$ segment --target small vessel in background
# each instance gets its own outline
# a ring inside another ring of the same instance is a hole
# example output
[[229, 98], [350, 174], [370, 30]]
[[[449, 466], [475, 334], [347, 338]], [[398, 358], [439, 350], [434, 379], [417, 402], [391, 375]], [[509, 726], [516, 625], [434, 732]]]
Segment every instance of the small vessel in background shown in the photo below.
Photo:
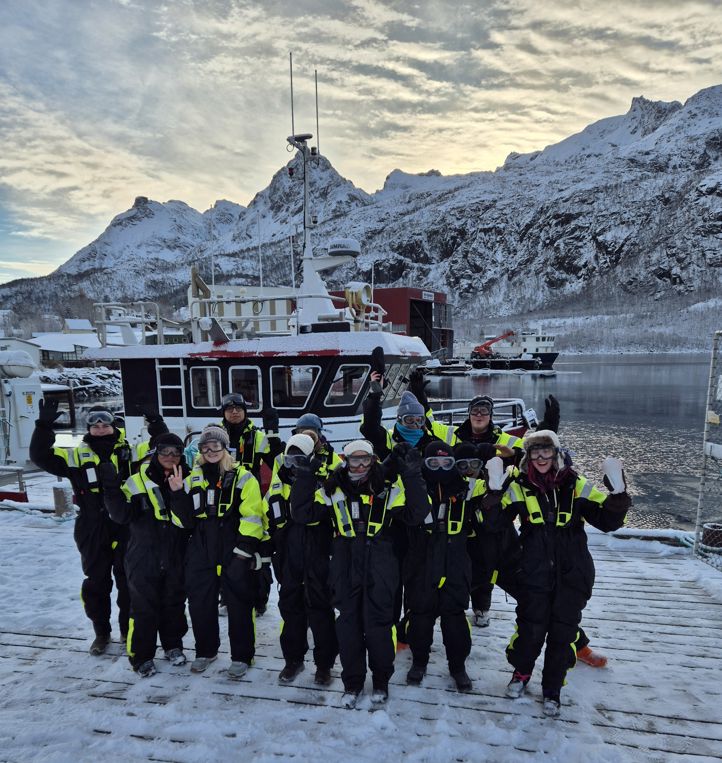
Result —
[[483, 342], [472, 349], [469, 362], [476, 369], [492, 369], [551, 370], [560, 353], [554, 351], [555, 336], [536, 328], [516, 331], [510, 329], [497, 336], [487, 336]]

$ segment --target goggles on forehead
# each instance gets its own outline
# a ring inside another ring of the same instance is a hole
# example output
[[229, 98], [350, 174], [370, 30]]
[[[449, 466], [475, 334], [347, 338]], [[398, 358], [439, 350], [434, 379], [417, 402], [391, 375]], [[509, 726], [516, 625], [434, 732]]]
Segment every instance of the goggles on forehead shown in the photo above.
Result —
[[225, 450], [223, 444], [214, 441], [211, 443], [202, 445], [199, 449], [199, 452], [204, 455], [211, 453], [219, 453]]
[[485, 405], [474, 406], [474, 407], [470, 409], [469, 414], [477, 416], [491, 416], [492, 410], [489, 406]]
[[528, 450], [530, 460], [541, 460], [550, 459], [554, 457], [556, 453], [556, 448], [551, 445], [532, 445]]
[[226, 395], [222, 399], [222, 408], [233, 406], [245, 407], [245, 400], [241, 394], [235, 393], [231, 393]]
[[112, 425], [114, 421], [114, 415], [108, 411], [91, 411], [87, 416], [87, 421], [88, 425], [105, 424]]
[[424, 462], [427, 468], [432, 471], [441, 470], [449, 471], [455, 466], [455, 460], [453, 456], [432, 456], [424, 459]]
[[375, 459], [373, 455], [368, 454], [366, 455], [356, 456], [352, 455], [347, 457], [346, 458], [348, 465], [355, 468], [360, 466], [367, 467], [371, 466]]
[[419, 415], [405, 414], [407, 415], [400, 416], [399, 420], [403, 426], [410, 427], [415, 427], [419, 428], [423, 427], [425, 420], [425, 416]]
[[283, 459], [284, 465], [287, 469], [291, 469], [296, 467], [305, 465], [309, 463], [309, 457], [304, 454], [286, 454]]
[[482, 460], [479, 458], [469, 458], [463, 459], [456, 460], [456, 466], [458, 470], [462, 473], [479, 470], [482, 465]]
[[165, 457], [179, 457], [182, 455], [182, 451], [180, 448], [173, 446], [162, 446], [157, 449], [157, 455]]

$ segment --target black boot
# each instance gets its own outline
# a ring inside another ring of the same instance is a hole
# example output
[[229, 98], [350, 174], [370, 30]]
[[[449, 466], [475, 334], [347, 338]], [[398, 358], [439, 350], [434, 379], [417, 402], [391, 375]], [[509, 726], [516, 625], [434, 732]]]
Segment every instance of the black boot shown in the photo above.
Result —
[[462, 666], [462, 668], [451, 673], [451, 676], [455, 682], [458, 691], [463, 692], [471, 691], [472, 687], [472, 682], [465, 669]]
[[89, 654], [95, 656], [99, 656], [105, 653], [110, 642], [110, 633], [105, 634], [97, 634], [89, 649]]
[[304, 667], [303, 661], [286, 661], [286, 663], [279, 675], [279, 681], [282, 683], [290, 683], [303, 671]]
[[426, 672], [426, 664], [413, 663], [407, 674], [407, 684], [417, 686], [421, 684]]
[[321, 686], [329, 686], [332, 681], [331, 673], [330, 669], [321, 667], [317, 667], [314, 678], [314, 684]]

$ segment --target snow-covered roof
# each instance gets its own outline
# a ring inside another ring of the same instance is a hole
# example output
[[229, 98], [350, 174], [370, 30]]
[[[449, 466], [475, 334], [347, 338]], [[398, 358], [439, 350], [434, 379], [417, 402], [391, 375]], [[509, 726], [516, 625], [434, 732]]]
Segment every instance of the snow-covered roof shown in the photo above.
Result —
[[88, 332], [93, 331], [93, 327], [88, 319], [70, 318], [64, 318], [64, 327], [70, 331]]
[[74, 333], [70, 334], [59, 332], [36, 334], [29, 342], [38, 346], [43, 350], [53, 352], [74, 352], [76, 347], [92, 348], [96, 348], [100, 347], [100, 341], [95, 333]]
[[296, 357], [334, 355], [352, 356], [361, 355], [368, 356], [376, 346], [381, 346], [387, 354], [420, 358], [429, 357], [429, 352], [421, 339], [383, 332], [331, 332], [265, 337], [243, 340], [235, 340], [218, 346], [211, 342], [163, 345], [146, 345], [89, 349], [83, 356], [89, 360], [98, 360], [149, 358], [188, 357], [269, 356]]

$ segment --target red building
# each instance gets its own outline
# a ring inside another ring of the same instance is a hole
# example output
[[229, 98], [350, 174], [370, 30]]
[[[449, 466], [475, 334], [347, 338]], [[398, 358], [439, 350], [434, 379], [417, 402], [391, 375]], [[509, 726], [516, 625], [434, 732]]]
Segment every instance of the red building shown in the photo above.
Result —
[[[453, 335], [451, 305], [447, 304], [447, 296], [444, 292], [401, 287], [376, 287], [373, 292], [373, 301], [382, 306], [387, 313], [385, 320], [391, 323], [393, 332], [421, 338], [431, 352], [441, 357], [451, 357], [453, 350]], [[335, 295], [343, 296], [343, 292], [330, 292]]]

